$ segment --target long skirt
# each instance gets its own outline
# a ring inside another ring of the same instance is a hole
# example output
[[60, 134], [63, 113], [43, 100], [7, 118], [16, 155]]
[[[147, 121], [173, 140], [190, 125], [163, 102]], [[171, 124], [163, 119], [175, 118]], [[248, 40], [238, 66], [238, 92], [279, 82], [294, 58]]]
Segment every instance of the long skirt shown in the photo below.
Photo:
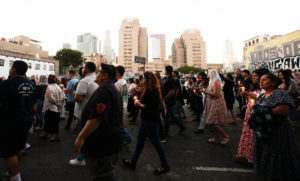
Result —
[[53, 134], [58, 134], [59, 132], [59, 126], [58, 126], [60, 119], [60, 112], [54, 112], [50, 110], [47, 110], [45, 114], [45, 118], [43, 119], [45, 119], [44, 130], [46, 133]]

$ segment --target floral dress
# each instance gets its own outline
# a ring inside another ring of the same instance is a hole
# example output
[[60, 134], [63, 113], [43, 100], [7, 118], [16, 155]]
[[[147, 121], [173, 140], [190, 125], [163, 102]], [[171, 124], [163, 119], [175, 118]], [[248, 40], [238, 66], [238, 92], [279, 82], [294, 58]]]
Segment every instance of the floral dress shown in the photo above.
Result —
[[[273, 115], [272, 109], [279, 105], [287, 105], [291, 108], [295, 107], [293, 101], [286, 91], [280, 90], [275, 90], [269, 97], [265, 98], [265, 94], [263, 94], [256, 100], [256, 104], [251, 111], [251, 116], [248, 122], [253, 130], [253, 140], [254, 138], [253, 154], [254, 168], [256, 173], [263, 175], [269, 180], [300, 181], [300, 170], [299, 153], [296, 148], [295, 140], [293, 131], [289, 121], [288, 122], [287, 116], [283, 116]], [[259, 119], [258, 115], [265, 115], [263, 119]], [[256, 111], [256, 107], [262, 108], [260, 112]]]
[[[227, 109], [224, 97], [222, 93], [221, 94], [221, 95], [216, 97], [216, 96], [205, 95], [207, 96], [206, 98], [205, 113], [206, 123], [208, 124], [223, 125], [227, 123]], [[209, 86], [208, 89], [209, 92], [213, 92], [213, 86]]]
[[[253, 104], [250, 100], [252, 99], [249, 97], [247, 97], [247, 102], [248, 102], [246, 110], [245, 117], [244, 121], [243, 128], [239, 144], [237, 154], [237, 156], [246, 158], [247, 159], [249, 163], [253, 163], [253, 132], [248, 125], [248, 121], [250, 117], [250, 112], [253, 105]], [[250, 92], [250, 94], [253, 94], [257, 96], [260, 92], [259, 90], [255, 90], [255, 91]]]

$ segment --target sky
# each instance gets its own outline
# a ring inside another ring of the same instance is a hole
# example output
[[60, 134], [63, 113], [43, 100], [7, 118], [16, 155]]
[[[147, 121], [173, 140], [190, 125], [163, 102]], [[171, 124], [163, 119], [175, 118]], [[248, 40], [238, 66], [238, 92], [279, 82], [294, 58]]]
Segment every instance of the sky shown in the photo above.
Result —
[[118, 33], [122, 20], [127, 17], [134, 17], [138, 18], [142, 27], [146, 27], [149, 35], [148, 42], [151, 34], [166, 34], [166, 50], [167, 55], [171, 54], [171, 46], [175, 38], [179, 38], [185, 29], [199, 29], [203, 38], [206, 42], [207, 58], [207, 63], [221, 63], [224, 50], [224, 40], [232, 40], [235, 56], [238, 60], [242, 60], [244, 41], [261, 34], [280, 35], [289, 33], [300, 29], [299, 16], [300, 0], [101, 0], [3, 0], [1, 3], [0, 18], [1, 16], [0, 37], [9, 38], [19, 35], [25, 35], [42, 42], [43, 49], [49, 51], [49, 55], [55, 55], [56, 51], [62, 48], [62, 43], [72, 43], [72, 48], [76, 48], [76, 41], [77, 35], [88, 32], [94, 34], [103, 42], [105, 30], [107, 29], [111, 30], [112, 47], [118, 55]]

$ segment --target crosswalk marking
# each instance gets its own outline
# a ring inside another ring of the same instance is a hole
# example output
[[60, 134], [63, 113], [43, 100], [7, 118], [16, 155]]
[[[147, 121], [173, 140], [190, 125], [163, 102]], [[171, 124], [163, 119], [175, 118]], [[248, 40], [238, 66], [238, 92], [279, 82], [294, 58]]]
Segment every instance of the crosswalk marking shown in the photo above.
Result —
[[201, 167], [193, 167], [194, 170], [199, 171], [209, 171], [224, 172], [231, 172], [246, 173], [253, 173], [255, 172], [251, 169], [247, 169], [235, 168], [227, 168], [211, 167], [203, 167], [199, 166]]

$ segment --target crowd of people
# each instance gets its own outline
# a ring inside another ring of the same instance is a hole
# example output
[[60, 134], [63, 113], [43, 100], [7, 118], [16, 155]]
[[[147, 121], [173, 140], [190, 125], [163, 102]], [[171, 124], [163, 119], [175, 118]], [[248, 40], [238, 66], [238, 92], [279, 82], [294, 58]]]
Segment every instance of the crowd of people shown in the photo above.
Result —
[[[9, 78], [0, 82], [0, 112], [2, 116], [0, 123], [0, 140], [2, 144], [0, 151], [0, 157], [5, 158], [7, 173], [7, 180], [17, 181], [21, 180], [19, 161], [27, 142], [27, 135], [32, 126], [36, 129], [41, 129], [44, 133], [40, 135], [40, 139], [48, 139], [53, 142], [57, 142], [61, 140], [59, 125], [60, 121], [65, 118], [66, 110], [68, 114], [64, 130], [69, 131], [74, 120], [76, 126], [72, 129], [79, 134], [73, 144], [78, 155], [69, 161], [70, 166], [89, 166], [93, 180], [119, 180], [115, 168], [117, 155], [124, 145], [132, 143], [134, 138], [123, 122], [123, 112], [128, 111], [129, 123], [137, 124], [139, 112], [141, 116], [135, 150], [131, 158], [122, 158], [123, 165], [130, 169], [135, 169], [139, 158], [143, 150], [145, 140], [149, 138], [155, 149], [160, 159], [160, 166], [154, 170], [154, 174], [164, 174], [171, 170], [163, 144], [168, 140], [171, 122], [178, 126], [178, 135], [184, 135], [186, 130], [183, 121], [186, 117], [185, 111], [191, 111], [195, 116], [194, 122], [200, 122], [195, 131], [198, 134], [203, 134], [205, 129], [209, 128], [213, 133], [213, 137], [207, 140], [207, 143], [226, 146], [230, 141], [230, 136], [223, 127], [228, 123], [237, 124], [239, 118], [244, 121], [239, 144], [234, 160], [244, 164], [253, 165], [256, 173], [264, 176], [269, 180], [300, 180], [300, 164], [299, 153], [296, 148], [292, 125], [299, 124], [300, 116], [300, 106], [298, 98], [298, 85], [299, 79], [289, 70], [282, 70], [276, 75], [265, 68], [255, 70], [251, 73], [247, 70], [236, 70], [235, 75], [228, 73], [224, 74], [219, 70], [212, 69], [207, 72], [192, 73], [184, 79], [180, 77], [179, 72], [173, 70], [173, 66], [166, 66], [164, 79], [159, 73], [146, 72], [142, 75], [125, 80], [124, 76], [125, 70], [123, 66], [115, 66], [102, 63], [98, 71], [94, 62], [87, 62], [79, 70], [77, 79], [75, 70], [70, 70], [68, 79], [64, 78], [60, 79], [54, 75], [42, 76], [37, 80], [35, 76], [27, 78], [26, 74], [28, 67], [24, 61], [15, 61], [12, 66]], [[235, 114], [233, 105], [237, 100], [239, 107], [239, 114]], [[228, 110], [231, 114], [232, 120], [227, 122]], [[186, 104], [189, 109], [184, 110]]]

